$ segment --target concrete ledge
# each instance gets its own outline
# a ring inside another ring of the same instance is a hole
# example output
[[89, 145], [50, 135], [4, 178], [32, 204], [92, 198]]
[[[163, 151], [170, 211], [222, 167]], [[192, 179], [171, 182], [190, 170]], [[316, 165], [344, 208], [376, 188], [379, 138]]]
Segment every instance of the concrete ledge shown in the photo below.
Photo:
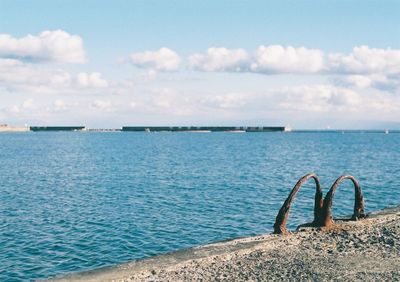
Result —
[[76, 273], [55, 279], [51, 281], [197, 281], [240, 281], [303, 280], [391, 280], [400, 278], [400, 207], [396, 207], [369, 214], [368, 218], [360, 221], [346, 221], [336, 222], [335, 228], [328, 229], [302, 228], [288, 235], [266, 235], [237, 239], [188, 249], [120, 265], [115, 267], [104, 268], [87, 272]]

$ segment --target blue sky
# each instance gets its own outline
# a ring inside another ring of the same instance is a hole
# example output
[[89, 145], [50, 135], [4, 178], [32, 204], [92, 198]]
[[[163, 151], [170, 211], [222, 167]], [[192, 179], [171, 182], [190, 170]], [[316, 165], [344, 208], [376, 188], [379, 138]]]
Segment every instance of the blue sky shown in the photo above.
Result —
[[[180, 125], [201, 124], [288, 124], [296, 128], [325, 128], [398, 126], [400, 116], [395, 109], [400, 103], [400, 33], [400, 1], [275, 1], [16, 1], [0, 1], [0, 33], [4, 39], [0, 41], [0, 71], [10, 74], [0, 76], [0, 122], [36, 124], [66, 124], [77, 123], [92, 126], [120, 126], [126, 124], [176, 124]], [[25, 40], [30, 34], [34, 39]]]

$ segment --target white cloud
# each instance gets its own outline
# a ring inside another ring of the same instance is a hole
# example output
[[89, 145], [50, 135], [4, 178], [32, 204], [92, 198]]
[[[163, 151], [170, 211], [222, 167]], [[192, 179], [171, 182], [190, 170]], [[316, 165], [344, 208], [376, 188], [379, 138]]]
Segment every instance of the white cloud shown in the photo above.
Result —
[[354, 47], [351, 53], [347, 54], [337, 53], [331, 53], [325, 56], [323, 51], [318, 49], [310, 49], [303, 47], [297, 47], [276, 45], [262, 46], [261, 44], [251, 56], [244, 49], [209, 48], [205, 54], [194, 54], [188, 57], [188, 67], [199, 71], [214, 72], [249, 72], [267, 74], [308, 74], [328, 76], [337, 86], [342, 86], [360, 88], [373, 88], [386, 91], [393, 93], [400, 93], [400, 50], [396, 49], [386, 49], [370, 48], [367, 46]]
[[357, 105], [359, 105], [362, 101], [361, 97], [359, 93], [349, 89], [332, 87], [328, 101], [328, 103], [334, 107], [338, 107], [340, 110], [344, 109], [339, 107], [350, 107], [350, 110], [356, 110]]
[[360, 75], [356, 74], [358, 75], [346, 75], [337, 77], [334, 81], [340, 84], [346, 85], [347, 86], [351, 86], [359, 88], [364, 88], [373, 87], [377, 88], [385, 86], [385, 85], [388, 86], [392, 84], [396, 84], [396, 80], [394, 77], [393, 79], [388, 77], [388, 76], [382, 74], [378, 74]]
[[17, 67], [21, 66], [24, 64], [20, 61], [15, 59], [1, 59], [0, 57], [0, 68], [4, 68]]
[[329, 55], [329, 65], [330, 73], [339, 75], [333, 79], [335, 83], [358, 88], [374, 88], [397, 94], [400, 93], [400, 50], [396, 49], [384, 49], [370, 48], [367, 46], [360, 46], [358, 47], [354, 47], [352, 52], [349, 54], [345, 54], [337, 53]]
[[356, 111], [358, 106], [362, 100], [359, 93], [347, 88], [337, 87], [327, 84], [322, 84], [320, 85], [305, 85], [293, 87], [284, 87], [276, 92], [281, 96], [279, 104], [283, 109], [287, 109], [295, 111], [310, 112], [348, 111]]
[[92, 73], [88, 73], [82, 72], [77, 75], [77, 82], [78, 86], [89, 88], [87, 87], [101, 88], [108, 87], [109, 84], [107, 80], [103, 79], [101, 73], [97, 72]]
[[33, 104], [33, 99], [29, 99], [27, 100], [26, 100], [23, 102], [21, 106], [23, 109], [27, 109], [32, 108]]
[[0, 85], [11, 91], [36, 92], [47, 92], [52, 90], [50, 89], [58, 89], [68, 87], [71, 81], [71, 77], [69, 73], [59, 69], [47, 69], [37, 65], [27, 64], [15, 59], [0, 59]]
[[[358, 88], [366, 88], [371, 86], [374, 79], [374, 78], [368, 75], [348, 75], [344, 76], [341, 76], [335, 79], [337, 83], [345, 85], [350, 86], [354, 86]], [[385, 76], [382, 77], [385, 78]]]
[[0, 57], [7, 58], [13, 58], [26, 61], [37, 62], [43, 61], [48, 62], [71, 63], [83, 63], [86, 61], [82, 38], [76, 35], [72, 35], [62, 30], [56, 30], [52, 31], [44, 31], [36, 36], [30, 35], [20, 38], [15, 38], [8, 34], [0, 34]]
[[101, 73], [97, 72], [89, 73], [82, 72], [77, 74], [76, 77], [61, 69], [50, 68], [46, 65], [42, 65], [25, 63], [15, 59], [0, 59], [0, 87], [2, 87], [8, 91], [15, 92], [36, 94], [55, 93], [71, 93], [85, 91], [91, 91], [97, 88], [104, 88], [109, 86], [109, 82], [107, 80], [103, 79]]
[[370, 48], [364, 45], [362, 46], [354, 47], [352, 52], [350, 54], [334, 53], [328, 55], [330, 72], [349, 74], [368, 74], [375, 73], [398, 74], [400, 73], [400, 50], [396, 49], [386, 49]]
[[147, 51], [139, 53], [135, 53], [130, 55], [130, 62], [135, 66], [142, 68], [150, 68], [159, 71], [173, 71], [178, 69], [180, 65], [181, 60], [179, 56], [173, 50], [164, 47], [156, 51]]
[[261, 45], [257, 49], [250, 57], [244, 49], [209, 48], [206, 54], [195, 54], [189, 57], [189, 66], [194, 69], [202, 71], [234, 71], [262, 73], [272, 74], [277, 73], [316, 73], [324, 69], [324, 55], [322, 51], [317, 49], [308, 49], [303, 47], [295, 48], [290, 46], [286, 47], [279, 45], [273, 45], [265, 46]]
[[17, 105], [13, 105], [5, 109], [5, 111], [14, 114], [19, 114], [25, 111], [33, 108], [33, 99], [28, 99], [24, 101], [21, 104]]
[[[400, 50], [396, 49], [386, 49], [370, 48], [367, 46], [354, 47], [351, 53], [347, 54], [339, 53], [330, 53], [325, 59], [324, 51], [317, 49], [311, 49], [303, 47], [298, 47], [275, 45], [260, 45], [251, 56], [244, 49], [209, 48], [206, 54], [194, 54], [189, 57], [188, 65], [192, 68], [201, 71], [234, 71], [249, 72], [269, 74], [332, 74], [349, 75], [384, 74], [389, 75], [400, 74]], [[368, 84], [367, 81], [361, 81], [362, 77], [353, 77], [349, 79], [357, 79], [359, 84]]]
[[197, 106], [195, 100], [188, 92], [186, 96], [183, 92], [170, 88], [163, 87], [165, 88], [156, 88], [149, 91], [146, 96], [140, 96], [136, 97], [135, 105], [136, 109], [148, 114], [149, 113], [156, 115], [180, 116], [193, 114], [192, 113], [193, 108]]
[[335, 85], [355, 88], [364, 89], [376, 89], [388, 92], [395, 94], [400, 94], [400, 76], [396, 75], [390, 75], [380, 74], [376, 74], [356, 75], [336, 75], [332, 80]]
[[[322, 75], [329, 78], [338, 86], [361, 88], [372, 88], [387, 91], [393, 93], [400, 93], [400, 49], [381, 49], [364, 46], [354, 47], [350, 54], [338, 53], [331, 53], [326, 56], [322, 50], [299, 47], [276, 45], [261, 45], [251, 54], [242, 49], [229, 49], [222, 47], [209, 48], [205, 54], [196, 53], [188, 57], [187, 67], [195, 70], [209, 72], [248, 72], [266, 74], [301, 74]], [[155, 78], [156, 70], [175, 70], [179, 65], [180, 59], [176, 53], [166, 48], [163, 48], [155, 52], [138, 53], [131, 55], [131, 60], [134, 65], [141, 67], [149, 67], [151, 71], [151, 79]]]
[[103, 111], [110, 111], [112, 108], [112, 103], [110, 101], [104, 100], [94, 100], [90, 105], [91, 108], [97, 109]]
[[272, 45], [268, 46], [259, 46], [254, 54], [252, 63], [251, 64], [251, 71], [255, 72], [270, 73], [316, 73], [324, 69], [324, 55], [322, 51], [317, 49], [308, 49], [303, 47], [297, 48], [290, 46], [286, 47], [279, 45]]
[[63, 111], [67, 109], [67, 107], [66, 103], [62, 100], [58, 99], [59, 100], [54, 101], [53, 106], [54, 111]]
[[189, 57], [189, 66], [194, 69], [202, 71], [243, 71], [247, 69], [249, 61], [249, 57], [246, 51], [242, 49], [228, 49], [223, 47], [221, 48], [209, 48], [206, 54], [194, 54]]
[[202, 103], [209, 106], [225, 109], [236, 109], [245, 106], [247, 101], [247, 100], [252, 97], [247, 97], [241, 93], [228, 93], [226, 94], [209, 96], [204, 99], [203, 99]]
[[164, 89], [158, 89], [154, 91], [153, 92], [152, 104], [157, 107], [162, 108], [166, 108], [166, 109], [170, 108], [174, 105], [177, 105], [174, 102], [179, 100], [179, 98], [176, 91], [172, 89], [166, 88], [162, 88]]

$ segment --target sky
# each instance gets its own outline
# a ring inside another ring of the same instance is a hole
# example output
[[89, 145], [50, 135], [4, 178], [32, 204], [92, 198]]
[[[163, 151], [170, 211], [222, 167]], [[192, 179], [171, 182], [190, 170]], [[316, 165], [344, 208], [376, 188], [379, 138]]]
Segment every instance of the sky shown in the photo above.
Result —
[[400, 0], [377, 1], [373, 0], [275, 1], [150, 1], [38, 0], [34, 1], [0, 0], [0, 123], [38, 125], [84, 125], [90, 127], [120, 127], [124, 125], [211, 125], [254, 126], [285, 125], [297, 129], [358, 129], [400, 128]]

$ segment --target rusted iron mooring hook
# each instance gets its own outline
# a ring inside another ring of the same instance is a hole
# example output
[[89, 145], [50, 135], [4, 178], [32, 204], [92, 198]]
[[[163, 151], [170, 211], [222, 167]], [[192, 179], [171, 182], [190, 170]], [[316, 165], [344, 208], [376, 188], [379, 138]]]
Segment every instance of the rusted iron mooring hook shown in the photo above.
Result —
[[286, 228], [286, 224], [288, 217], [291, 205], [297, 193], [301, 186], [311, 178], [313, 178], [315, 182], [316, 186], [315, 200], [314, 209], [314, 218], [313, 225], [319, 225], [323, 222], [321, 220], [322, 204], [323, 204], [322, 197], [322, 192], [319, 179], [318, 179], [317, 175], [313, 173], [309, 173], [301, 178], [296, 184], [291, 191], [288, 197], [280, 209], [276, 218], [274, 226], [274, 234], [287, 234], [288, 232]]
[[335, 192], [337, 188], [344, 180], [348, 179], [352, 181], [354, 185], [355, 193], [355, 197], [354, 210], [351, 220], [355, 220], [366, 217], [364, 209], [364, 202], [361, 187], [358, 181], [351, 175], [343, 175], [338, 178], [333, 184], [329, 191], [325, 197], [323, 203], [323, 207], [321, 216], [321, 220], [322, 226], [328, 227], [333, 225], [332, 209], [332, 205]]

